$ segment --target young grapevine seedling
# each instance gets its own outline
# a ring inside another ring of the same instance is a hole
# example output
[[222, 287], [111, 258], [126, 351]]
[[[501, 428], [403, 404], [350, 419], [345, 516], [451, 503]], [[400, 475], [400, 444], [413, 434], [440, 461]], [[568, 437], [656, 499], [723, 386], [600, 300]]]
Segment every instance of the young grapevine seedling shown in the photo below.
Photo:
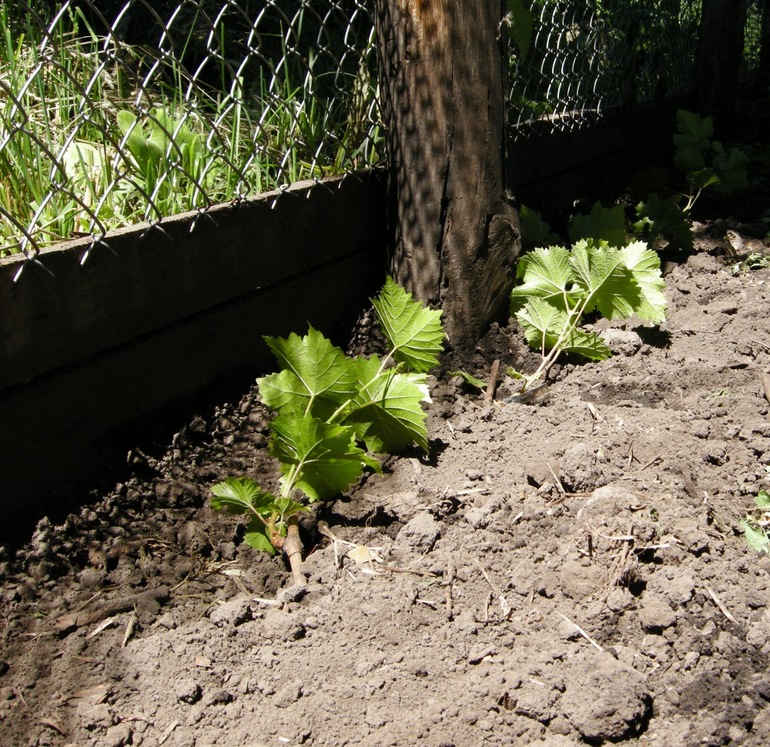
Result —
[[301, 571], [302, 549], [297, 519], [309, 502], [324, 500], [348, 488], [367, 467], [379, 472], [380, 464], [372, 454], [398, 452], [413, 444], [428, 451], [426, 415], [420, 403], [430, 401], [426, 373], [437, 364], [444, 340], [440, 311], [425, 309], [389, 277], [379, 296], [373, 300], [374, 311], [391, 348], [385, 357], [348, 357], [312, 326], [303, 338], [293, 333], [287, 338], [265, 337], [282, 370], [257, 380], [261, 401], [277, 413], [271, 424], [270, 452], [278, 460], [282, 476], [277, 496], [247, 477], [231, 478], [213, 487], [212, 507], [251, 515], [244, 541], [251, 546], [271, 553], [281, 550], [288, 556], [296, 584], [306, 583]]
[[511, 295], [511, 311], [522, 326], [529, 346], [541, 352], [542, 360], [536, 371], [529, 376], [510, 370], [511, 374], [522, 380], [522, 393], [546, 376], [561, 352], [575, 353], [591, 360], [602, 360], [611, 356], [611, 352], [599, 335], [579, 328], [586, 314], [596, 311], [608, 319], [625, 319], [635, 315], [643, 320], [659, 324], [665, 320], [666, 301], [663, 294], [664, 282], [661, 277], [659, 256], [640, 241], [621, 248], [608, 247], [604, 242], [580, 240], [570, 250], [560, 245], [537, 249], [519, 260], [517, 271], [521, 284], [514, 288]]

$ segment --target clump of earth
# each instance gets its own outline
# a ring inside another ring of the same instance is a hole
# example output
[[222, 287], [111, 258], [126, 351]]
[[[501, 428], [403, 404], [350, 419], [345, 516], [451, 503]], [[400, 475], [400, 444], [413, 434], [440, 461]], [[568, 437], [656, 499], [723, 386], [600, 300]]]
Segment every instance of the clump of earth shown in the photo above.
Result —
[[434, 378], [428, 414], [430, 450], [387, 458], [382, 475], [369, 474], [346, 494], [316, 508], [303, 525], [308, 590], [298, 595], [284, 561], [245, 546], [240, 519], [210, 509], [210, 487], [230, 475], [249, 475], [270, 484], [277, 470], [266, 450], [269, 416], [259, 403], [256, 387], [212, 412], [195, 413], [161, 454], [132, 453], [134, 474], [58, 525], [44, 518], [20, 549], [6, 553], [0, 568], [0, 744], [21, 746], [180, 747], [312, 745], [426, 746], [627, 744], [650, 745], [768, 745], [770, 736], [770, 558], [749, 549], [739, 525], [759, 491], [770, 486], [770, 408], [762, 374], [770, 369], [770, 269], [732, 272], [736, 259], [725, 255], [724, 224], [702, 229], [695, 253], [665, 263], [669, 318], [661, 328], [597, 323], [616, 355], [601, 363], [566, 362], [552, 371], [547, 391], [526, 404], [506, 402], [516, 385], [503, 374], [492, 402], [450, 372], [460, 369], [484, 379], [497, 359], [501, 369], [535, 367], [517, 326], [494, 327], [471, 354], [447, 353]]

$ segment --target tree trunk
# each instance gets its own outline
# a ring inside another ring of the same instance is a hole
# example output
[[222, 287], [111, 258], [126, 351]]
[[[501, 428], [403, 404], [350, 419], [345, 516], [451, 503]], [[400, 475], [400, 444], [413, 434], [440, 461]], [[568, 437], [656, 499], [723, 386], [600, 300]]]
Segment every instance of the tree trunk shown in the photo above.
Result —
[[739, 75], [743, 53], [744, 30], [747, 10], [747, 0], [704, 0], [703, 4], [698, 57], [696, 68], [696, 84], [699, 108], [702, 112], [715, 115], [718, 136], [724, 138], [731, 134], [735, 113]]
[[503, 200], [504, 126], [503, 63], [500, 38], [503, 3], [499, 0], [375, 0], [380, 57], [381, 94], [388, 137], [391, 200], [390, 221], [392, 245], [390, 273], [421, 301], [442, 305], [446, 332], [453, 345], [473, 344], [494, 320], [507, 318], [508, 297], [514, 278], [513, 268], [520, 246], [517, 213]]

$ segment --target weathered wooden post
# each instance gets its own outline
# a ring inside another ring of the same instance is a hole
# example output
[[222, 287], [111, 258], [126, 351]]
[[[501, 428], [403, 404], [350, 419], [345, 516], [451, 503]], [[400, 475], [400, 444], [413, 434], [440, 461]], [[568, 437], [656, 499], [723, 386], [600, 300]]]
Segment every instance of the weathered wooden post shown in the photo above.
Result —
[[503, 0], [375, 0], [380, 56], [381, 90], [388, 135], [391, 194], [392, 251], [389, 271], [422, 301], [441, 304], [449, 340], [456, 345], [473, 344], [494, 320], [506, 317], [510, 289], [514, 278], [513, 267], [520, 248], [517, 213], [503, 200], [504, 126], [503, 61], [500, 23], [503, 17]]
[[696, 67], [696, 88], [699, 108], [706, 113], [715, 115], [719, 136], [729, 135], [732, 128], [737, 98], [738, 81], [743, 52], [744, 31], [747, 9], [747, 0], [703, 0], [698, 56]]

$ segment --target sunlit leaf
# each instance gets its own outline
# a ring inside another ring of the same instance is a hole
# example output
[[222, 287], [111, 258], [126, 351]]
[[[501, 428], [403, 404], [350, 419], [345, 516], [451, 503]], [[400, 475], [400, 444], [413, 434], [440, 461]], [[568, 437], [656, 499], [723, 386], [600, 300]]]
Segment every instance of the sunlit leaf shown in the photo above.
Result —
[[438, 365], [437, 357], [443, 350], [444, 333], [441, 323], [441, 311], [426, 308], [389, 277], [379, 295], [372, 302], [385, 334], [392, 346], [394, 360], [405, 364], [411, 370], [419, 373], [428, 371]]

